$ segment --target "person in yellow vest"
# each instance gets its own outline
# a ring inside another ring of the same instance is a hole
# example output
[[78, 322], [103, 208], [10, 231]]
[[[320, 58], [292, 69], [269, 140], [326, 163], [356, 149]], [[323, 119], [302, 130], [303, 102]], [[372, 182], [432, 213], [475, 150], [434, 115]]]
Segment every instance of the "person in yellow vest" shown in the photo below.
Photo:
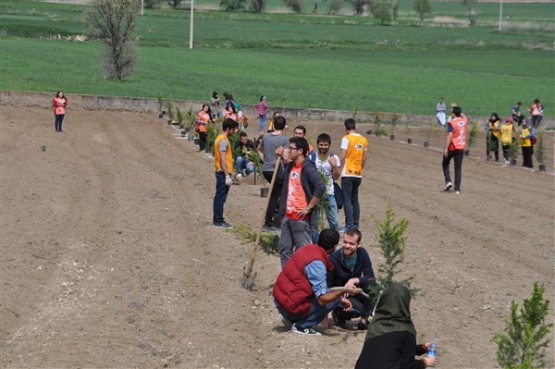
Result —
[[213, 203], [213, 225], [223, 228], [228, 228], [232, 226], [224, 220], [224, 206], [230, 187], [233, 183], [232, 176], [234, 160], [233, 162], [232, 147], [228, 137], [237, 131], [239, 127], [236, 121], [228, 118], [223, 121], [222, 126], [222, 132], [216, 138], [214, 145], [214, 157], [216, 184], [216, 191]]
[[444, 191], [448, 192], [453, 186], [450, 175], [449, 167], [451, 159], [454, 159], [455, 184], [454, 189], [456, 194], [460, 194], [460, 190], [462, 175], [462, 163], [464, 155], [464, 150], [466, 146], [466, 140], [468, 121], [466, 117], [462, 113], [460, 106], [453, 106], [451, 113], [451, 119], [447, 125], [448, 129], [446, 139], [443, 156], [442, 167], [444, 173], [445, 183]]
[[514, 133], [513, 119], [507, 116], [505, 124], [501, 128], [501, 139], [504, 162], [506, 164], [510, 163], [509, 153], [510, 149], [513, 144], [513, 131]]
[[491, 160], [491, 152], [494, 152], [495, 157], [495, 161], [498, 162], [499, 160], [499, 139], [501, 135], [500, 129], [500, 125], [501, 121], [499, 115], [494, 112], [491, 116], [487, 123], [487, 129], [486, 148], [487, 160]]
[[532, 159], [533, 151], [533, 147], [531, 139], [533, 135], [533, 131], [525, 121], [522, 125], [522, 129], [521, 133], [519, 137], [520, 139], [520, 143], [522, 148], [523, 164], [522, 166], [528, 168], [533, 169], [533, 163]]
[[342, 139], [340, 146], [341, 180], [341, 184], [344, 196], [344, 202], [345, 224], [343, 231], [352, 228], [359, 229], [360, 207], [358, 198], [359, 188], [362, 181], [363, 171], [366, 161], [366, 154], [368, 146], [368, 142], [365, 137], [356, 132], [356, 123], [354, 119], [348, 118], [344, 123], [346, 134]]

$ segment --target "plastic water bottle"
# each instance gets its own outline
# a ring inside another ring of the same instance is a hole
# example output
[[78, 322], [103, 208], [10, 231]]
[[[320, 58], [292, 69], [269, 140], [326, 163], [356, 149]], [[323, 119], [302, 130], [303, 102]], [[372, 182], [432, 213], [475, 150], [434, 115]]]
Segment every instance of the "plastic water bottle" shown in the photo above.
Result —
[[[436, 344], [435, 342], [431, 342], [431, 344], [427, 354], [428, 357], [432, 357], [435, 358], [437, 354], [436, 348]], [[435, 368], [432, 366], [428, 366], [428, 368]]]

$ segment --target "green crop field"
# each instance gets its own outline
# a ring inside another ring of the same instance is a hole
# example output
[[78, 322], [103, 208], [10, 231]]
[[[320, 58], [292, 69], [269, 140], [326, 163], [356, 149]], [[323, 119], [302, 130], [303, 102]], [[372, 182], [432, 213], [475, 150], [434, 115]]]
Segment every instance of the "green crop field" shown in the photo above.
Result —
[[[194, 49], [189, 49], [189, 11], [185, 9], [147, 9], [138, 24], [138, 66], [135, 75], [123, 81], [106, 80], [103, 76], [99, 57], [103, 45], [95, 40], [79, 42], [73, 40], [76, 35], [89, 34], [83, 20], [84, 5], [53, 4], [35, 1], [3, 1], [0, 5], [0, 86], [1, 90], [47, 91], [64, 90], [69, 94], [80, 94], [153, 97], [158, 94], [177, 99], [208, 100], [212, 91], [231, 91], [242, 104], [254, 104], [260, 95], [266, 95], [271, 106], [307, 107], [329, 109], [400, 112], [410, 114], [432, 114], [438, 96], [460, 103], [470, 115], [487, 115], [494, 110], [506, 115], [518, 99], [526, 105], [539, 96], [546, 107], [546, 116], [555, 117], [554, 3], [532, 4], [505, 4], [504, 14], [512, 14], [504, 31], [497, 30], [498, 4], [477, 4], [478, 23], [476, 27], [447, 26], [431, 21], [434, 17], [452, 17], [464, 22], [466, 8], [458, 2], [433, 3], [434, 12], [423, 25], [419, 23], [409, 1], [402, 1], [398, 25], [381, 26], [378, 20], [365, 16], [296, 15], [292, 14], [207, 11], [195, 13]], [[282, 8], [281, 2], [271, 1], [268, 8]], [[203, 3], [217, 8], [217, 2]]]

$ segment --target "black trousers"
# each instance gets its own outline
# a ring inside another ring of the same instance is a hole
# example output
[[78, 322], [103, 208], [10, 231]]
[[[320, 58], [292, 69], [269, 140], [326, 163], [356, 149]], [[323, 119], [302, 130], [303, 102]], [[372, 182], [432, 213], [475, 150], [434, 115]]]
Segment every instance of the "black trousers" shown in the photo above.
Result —
[[454, 159], [454, 172], [455, 176], [454, 191], [460, 191], [460, 188], [462, 176], [462, 163], [464, 155], [464, 150], [455, 150], [453, 151], [448, 151], [447, 156], [443, 156], [442, 166], [446, 183], [451, 181], [449, 167], [451, 159]]

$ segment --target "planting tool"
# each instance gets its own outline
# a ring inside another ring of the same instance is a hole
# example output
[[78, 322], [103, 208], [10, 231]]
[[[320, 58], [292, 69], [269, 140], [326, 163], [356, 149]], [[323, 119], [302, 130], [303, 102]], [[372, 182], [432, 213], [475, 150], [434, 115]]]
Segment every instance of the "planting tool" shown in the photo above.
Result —
[[[334, 287], [330, 288], [330, 291], [339, 291], [350, 292], [351, 290], [350, 288], [344, 287]], [[360, 288], [356, 288], [355, 290], [356, 294], [360, 294], [365, 297], [368, 298], [370, 298], [370, 296]]]
[[[253, 266], [257, 252], [259, 248], [260, 239], [264, 224], [266, 212], [268, 208], [271, 198], [271, 196], [267, 196], [265, 205], [263, 209], [262, 215], [260, 219], [260, 225], [256, 237], [252, 253], [247, 266], [244, 269], [244, 274], [243, 279], [241, 284], [243, 288], [248, 290], [252, 290], [254, 285], [254, 281], [256, 276], [256, 271], [253, 275]], [[269, 192], [271, 195], [274, 185], [281, 162], [281, 157], [277, 155], [274, 170], [269, 188]]]

